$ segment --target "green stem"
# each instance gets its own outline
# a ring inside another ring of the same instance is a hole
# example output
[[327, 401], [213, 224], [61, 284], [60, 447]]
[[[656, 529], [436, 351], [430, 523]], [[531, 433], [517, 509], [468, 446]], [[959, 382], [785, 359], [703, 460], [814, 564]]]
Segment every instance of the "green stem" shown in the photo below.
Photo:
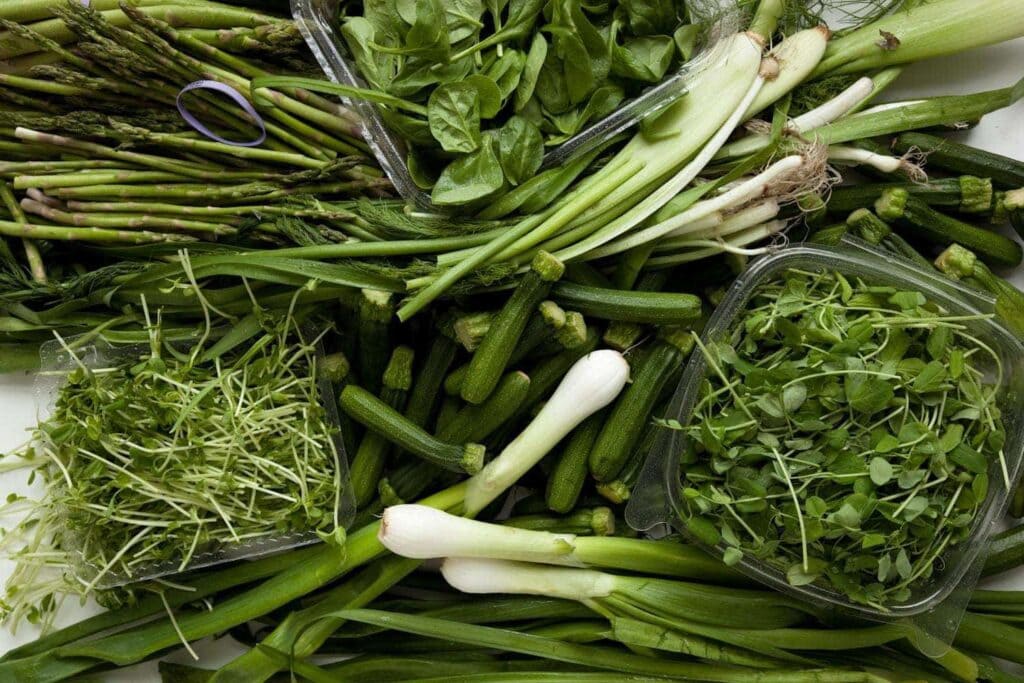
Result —
[[748, 29], [752, 33], [758, 35], [766, 44], [770, 42], [777, 29], [780, 20], [786, 8], [786, 0], [761, 0], [754, 17]]
[[[368, 563], [386, 551], [377, 539], [379, 523], [372, 523], [349, 536], [343, 548], [331, 545], [321, 545], [302, 562], [291, 566], [257, 586], [217, 604], [211, 609], [179, 616], [176, 624], [186, 639], [192, 641], [225, 631], [266, 614], [311, 592], [353, 569]], [[79, 657], [108, 662], [121, 666], [132, 664], [180, 643], [179, 636], [170, 621], [162, 620], [157, 623], [140, 627], [129, 632], [100, 638], [86, 643], [60, 648], [56, 653], [62, 657]], [[424, 505], [449, 510], [461, 505], [465, 490], [464, 484], [459, 484], [420, 501]]]
[[525, 633], [482, 626], [470, 625], [430, 618], [371, 610], [347, 610], [331, 616], [381, 626], [409, 633], [549, 659], [638, 675], [690, 679], [727, 683], [810, 683], [873, 682], [883, 680], [866, 672], [837, 669], [802, 670], [747, 670], [702, 663], [653, 658], [601, 647], [581, 645]]
[[[47, 274], [41, 254], [34, 240], [23, 238], [22, 242], [29, 268], [34, 280], [39, 283], [47, 283]], [[0, 197], [8, 212], [15, 221], [23, 226], [27, 225], [27, 219], [22, 209], [18, 204], [12, 191], [5, 182], [0, 181]]]
[[90, 227], [65, 227], [0, 221], [0, 235], [36, 240], [79, 241], [102, 243], [118, 243], [141, 244], [157, 242], [190, 242], [196, 239], [188, 236], [143, 231], [121, 230], [112, 230]]
[[[144, 6], [139, 8], [140, 12], [176, 27], [208, 28], [212, 29], [242, 27], [253, 27], [285, 21], [245, 9], [222, 7], [205, 3], [195, 5], [187, 4], [163, 4], [154, 7]], [[79, 38], [61, 19], [49, 19], [29, 24], [31, 28], [45, 37], [62, 45], [74, 42]], [[0, 59], [5, 60], [32, 54], [39, 49], [30, 41], [12, 36], [6, 31], [0, 34]], [[117, 27], [125, 27], [131, 24], [130, 19], [121, 9], [98, 12], [103, 20]]]

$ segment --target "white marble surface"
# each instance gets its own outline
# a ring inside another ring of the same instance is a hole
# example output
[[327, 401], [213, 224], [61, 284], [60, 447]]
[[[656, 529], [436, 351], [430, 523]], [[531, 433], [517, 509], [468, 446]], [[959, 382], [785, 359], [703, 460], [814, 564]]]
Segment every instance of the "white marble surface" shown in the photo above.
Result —
[[[1008, 86], [1024, 75], [1024, 38], [1013, 42], [919, 65], [909, 69], [886, 99], [908, 99], [927, 95], [954, 94]], [[7, 452], [21, 444], [35, 422], [38, 406], [33, 390], [33, 378], [27, 375], [0, 375], [0, 452]], [[979, 126], [963, 135], [965, 140], [982, 147], [1018, 158], [1024, 158], [1024, 102], [1019, 102], [1015, 107], [989, 115]], [[196, 648], [202, 666], [212, 668], [236, 656], [243, 650], [229, 638], [203, 641]], [[154, 665], [144, 665], [130, 670], [108, 675], [104, 680], [138, 683], [159, 680]], [[34, 639], [35, 630], [26, 623], [13, 634], [8, 629], [0, 629], [0, 653], [18, 644]], [[1, 475], [0, 480], [0, 499], [12, 491], [27, 492], [23, 475]], [[58, 623], [71, 623], [96, 611], [93, 605], [80, 606], [67, 605]], [[1017, 574], [1001, 577], [993, 586], [1024, 588], [1024, 569]], [[9, 563], [0, 561], [0, 581], [5, 581], [10, 569]], [[1024, 267], [1012, 277], [1018, 285], [1024, 286]], [[177, 661], [188, 661], [188, 655], [181, 653], [174, 656]]]

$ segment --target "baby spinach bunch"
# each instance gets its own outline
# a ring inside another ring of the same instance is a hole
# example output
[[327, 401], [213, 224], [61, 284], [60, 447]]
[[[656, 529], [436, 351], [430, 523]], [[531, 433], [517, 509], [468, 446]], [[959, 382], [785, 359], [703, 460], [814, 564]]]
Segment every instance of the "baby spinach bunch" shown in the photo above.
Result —
[[1005, 434], [997, 401], [1002, 370], [999, 356], [973, 334], [969, 317], [949, 315], [918, 292], [871, 284], [836, 273], [789, 270], [758, 289], [728, 339], [702, 347], [710, 369], [686, 432], [692, 446], [682, 472], [682, 497], [689, 530], [709, 544], [725, 544], [725, 561], [733, 565], [745, 556], [768, 563], [796, 586], [816, 583], [843, 594], [852, 601], [880, 608], [909, 600], [914, 585], [942, 571], [944, 554], [970, 536], [974, 521], [988, 494], [991, 464], [1006, 473], [1002, 450]]
[[408, 163], [412, 178], [425, 189], [432, 188], [432, 199], [436, 204], [457, 205], [496, 195], [531, 178], [542, 164], [545, 148], [561, 144], [679, 66], [692, 54], [699, 30], [688, 21], [682, 0], [609, 0], [590, 3], [574, 0], [379, 0], [347, 5], [341, 31], [361, 76], [376, 93], [366, 95], [377, 102], [387, 124], [410, 144]]

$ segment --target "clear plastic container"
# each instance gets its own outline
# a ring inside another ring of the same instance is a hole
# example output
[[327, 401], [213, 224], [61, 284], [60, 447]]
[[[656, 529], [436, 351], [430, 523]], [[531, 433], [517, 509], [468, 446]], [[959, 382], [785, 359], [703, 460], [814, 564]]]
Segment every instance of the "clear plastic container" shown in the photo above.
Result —
[[[113, 345], [98, 340], [78, 345], [79, 338], [71, 338], [65, 341], [74, 351], [73, 357], [63, 342], [54, 340], [43, 344], [40, 350], [41, 364], [34, 388], [41, 407], [40, 421], [47, 419], [67, 375], [81, 364], [90, 369], [135, 363], [150, 354], [150, 346], [141, 344]], [[107, 589], [180, 573], [210, 567], [237, 560], [254, 558], [319, 542], [321, 538], [313, 531], [272, 536], [225, 545], [213, 550], [197, 552], [184, 571], [180, 566], [180, 560], [175, 559], [141, 565], [130, 577], [111, 571], [97, 583], [97, 588]], [[338, 503], [338, 517], [340, 525], [347, 527], [354, 517], [355, 504], [350, 485], [346, 451], [340, 435], [340, 429], [336, 429], [333, 439], [337, 470], [342, 489]], [[319, 395], [329, 423], [337, 428], [340, 422], [330, 382], [320, 377], [317, 382]], [[79, 555], [80, 560], [72, 568], [76, 578], [88, 583], [96, 576], [100, 568], [92, 565]], [[303, 327], [301, 331], [303, 339], [318, 338], [315, 330]], [[322, 344], [318, 344], [316, 350], [318, 362], [326, 356]]]
[[[639, 96], [625, 102], [616, 110], [604, 118], [595, 122], [546, 154], [542, 168], [560, 165], [567, 160], [594, 149], [636, 123], [666, 107], [685, 93], [690, 75], [702, 65], [701, 55], [717, 42], [717, 38], [738, 29], [742, 15], [735, 3], [718, 0], [690, 0], [687, 6], [692, 15], [712, 25], [702, 50], [677, 71]], [[339, 30], [339, 0], [290, 0], [294, 20], [319, 64], [329, 79], [337, 83], [354, 87], [366, 87], [353, 64], [346, 56], [347, 50]], [[341, 98], [347, 106], [357, 112], [364, 121], [364, 137], [372, 152], [400, 195], [421, 210], [449, 212], [450, 207], [434, 207], [429, 194], [416, 186], [408, 169], [406, 143], [385, 124], [375, 104], [351, 98]]]
[[[821, 585], [791, 586], [781, 570], [745, 556], [734, 568], [762, 583], [821, 607], [832, 607], [837, 613], [885, 621], [907, 618], [929, 635], [948, 643], [955, 633], [970, 593], [977, 580], [988, 538], [1005, 512], [1012, 490], [1007, 489], [999, 462], [991, 463], [989, 493], [974, 522], [969, 539], [939, 557], [944, 565], [931, 576], [912, 588], [912, 598], [885, 611], [852, 602], [844, 595]], [[756, 260], [735, 282], [709, 321], [702, 338], [709, 343], [727, 336], [758, 287], [786, 269], [829, 270], [861, 278], [871, 284], [890, 285], [919, 292], [954, 315], [991, 314], [994, 302], [980, 293], [868, 245], [851, 240], [836, 248], [807, 245], [789, 247]], [[662, 536], [674, 529], [696, 543], [681, 522], [681, 502], [679, 492], [680, 455], [687, 441], [684, 431], [664, 429], [653, 446], [626, 512], [626, 521], [634, 529]], [[993, 318], [967, 323], [975, 334], [998, 353], [1004, 365], [1004, 382], [999, 402], [1006, 430], [1005, 458], [1011, 483], [1019, 480], [1024, 449], [1024, 345]], [[667, 416], [687, 425], [708, 367], [702, 354], [693, 353], [670, 404]], [[720, 558], [727, 546], [704, 546], [712, 554]]]

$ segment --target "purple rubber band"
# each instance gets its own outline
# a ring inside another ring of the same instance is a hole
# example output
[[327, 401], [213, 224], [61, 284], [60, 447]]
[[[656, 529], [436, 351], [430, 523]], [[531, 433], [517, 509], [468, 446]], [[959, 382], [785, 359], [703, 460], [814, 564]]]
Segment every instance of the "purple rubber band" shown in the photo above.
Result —
[[[177, 109], [184, 120], [193, 128], [200, 133], [218, 142], [234, 146], [249, 147], [258, 146], [266, 140], [267, 134], [265, 123], [262, 118], [253, 106], [244, 96], [231, 86], [212, 80], [199, 80], [186, 85], [178, 94], [176, 100]], [[261, 131], [260, 135], [254, 140], [242, 142], [229, 140], [222, 137], [213, 132], [188, 111], [182, 100], [184, 95], [196, 89], [212, 90], [226, 95], [240, 107], [252, 118]]]

